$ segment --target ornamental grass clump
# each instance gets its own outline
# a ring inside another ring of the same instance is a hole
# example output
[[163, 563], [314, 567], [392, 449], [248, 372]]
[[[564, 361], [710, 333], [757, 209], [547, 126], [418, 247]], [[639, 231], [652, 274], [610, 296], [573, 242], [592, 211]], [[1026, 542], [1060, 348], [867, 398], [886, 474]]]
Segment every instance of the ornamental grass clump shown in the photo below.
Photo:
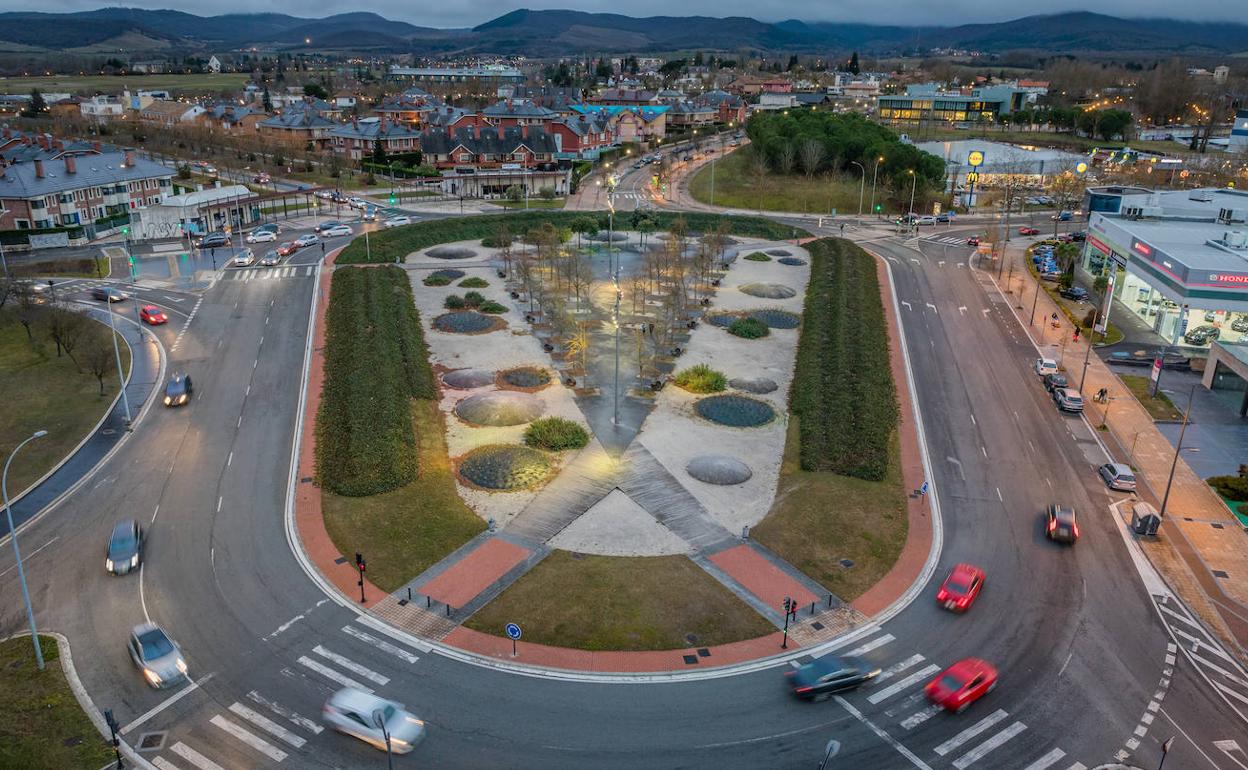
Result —
[[769, 332], [769, 328], [767, 324], [757, 318], [750, 316], [736, 318], [728, 327], [728, 332], [733, 335], [746, 339], [757, 339], [768, 336]]
[[556, 417], [546, 417], [531, 422], [524, 432], [524, 443], [530, 447], [552, 451], [558, 451], [581, 448], [587, 445], [590, 435], [580, 424], [564, 418]]
[[725, 390], [727, 383], [727, 378], [723, 373], [713, 369], [708, 364], [702, 363], [687, 368], [677, 373], [674, 380], [676, 385], [692, 393], [713, 393]]

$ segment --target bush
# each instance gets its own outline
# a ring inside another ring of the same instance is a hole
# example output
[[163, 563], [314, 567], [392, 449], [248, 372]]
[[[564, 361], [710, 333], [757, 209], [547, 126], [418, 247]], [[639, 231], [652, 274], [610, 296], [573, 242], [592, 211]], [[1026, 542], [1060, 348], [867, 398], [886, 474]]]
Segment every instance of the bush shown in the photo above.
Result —
[[713, 369], [708, 365], [704, 363], [689, 367], [677, 373], [674, 380], [677, 386], [694, 393], [711, 393], [723, 391], [727, 385], [727, 378], [723, 373]]
[[841, 239], [821, 239], [806, 245], [812, 257], [810, 282], [807, 289], [794, 378], [790, 393], [790, 409], [799, 422], [800, 459], [803, 470], [828, 471], [873, 481], [883, 480], [888, 470], [889, 443], [898, 424], [899, 408], [890, 366], [889, 337], [874, 259], [855, 244]]
[[416, 445], [410, 410], [410, 398], [433, 399], [437, 393], [418, 316], [405, 271], [389, 266], [375, 269], [335, 271], [326, 315], [325, 376], [316, 426], [316, 472], [319, 483], [327, 490], [346, 496], [366, 496], [391, 490], [410, 482], [417, 472]]
[[771, 261], [771, 257], [761, 252], [754, 252], [745, 256], [744, 259], [752, 261], [763, 262]]
[[485, 297], [480, 292], [474, 291], [465, 292], [464, 301], [469, 307], [478, 307], [485, 301]]
[[453, 294], [446, 297], [444, 301], [444, 305], [447, 309], [454, 310], [463, 309], [466, 305], [464, 298]]
[[500, 303], [490, 300], [486, 300], [478, 304], [477, 308], [481, 313], [498, 314], [506, 312], [508, 308]]
[[587, 445], [589, 438], [587, 431], [579, 424], [567, 419], [556, 417], [546, 417], [534, 421], [525, 429], [524, 442], [527, 446], [554, 451], [582, 448]]
[[489, 283], [485, 279], [474, 276], [462, 280], [458, 285], [464, 288], [483, 288], [488, 287]]
[[446, 286], [450, 284], [452, 279], [446, 275], [432, 274], [425, 278], [422, 282], [425, 286], [437, 287], [438, 286]]
[[1233, 476], [1228, 475], [1209, 477], [1207, 481], [1220, 495], [1229, 500], [1236, 501], [1248, 501], [1248, 468], [1241, 467], [1240, 475]]
[[766, 323], [754, 317], [746, 316], [748, 317], [740, 317], [732, 321], [728, 328], [729, 333], [742, 338], [749, 339], [756, 339], [768, 336], [770, 330]]

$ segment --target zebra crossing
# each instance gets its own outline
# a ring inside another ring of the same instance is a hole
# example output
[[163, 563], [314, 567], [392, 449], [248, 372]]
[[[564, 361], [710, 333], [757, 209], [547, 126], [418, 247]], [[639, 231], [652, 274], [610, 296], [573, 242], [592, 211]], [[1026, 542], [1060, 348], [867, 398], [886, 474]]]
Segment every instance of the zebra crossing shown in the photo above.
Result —
[[[941, 663], [929, 660], [923, 654], [900, 652], [892, 661], [886, 658], [895, 651], [890, 647], [896, 640], [891, 634], [883, 633], [878, 628], [866, 636], [856, 640], [857, 646], [846, 652], [838, 652], [836, 646], [830, 647], [834, 654], [848, 656], [865, 656], [882, 669], [869, 686], [856, 694], [841, 696], [847, 701], [860, 700], [856, 707], [846, 706], [853, 713], [858, 712], [869, 716], [873, 723], [886, 730], [895, 725], [903, 733], [910, 733], [943, 713], [943, 707], [928, 703], [924, 686], [951, 662]], [[940, 742], [931, 749], [930, 765], [946, 762], [955, 770], [983, 770], [1000, 766], [1005, 747], [1028, 730], [1027, 725], [1003, 709], [998, 708], [968, 724], [962, 718], [950, 718], [946, 723], [956, 732], [940, 738]], [[1067, 756], [1066, 750], [1051, 746], [1041, 757], [1015, 756], [1010, 763], [1026, 763], [1023, 770], [1087, 770], [1087, 766]]]
[[[202, 731], [193, 726], [191, 734], [179, 738], [149, 761], [160, 770], [223, 770], [236, 765], [239, 754], [247, 757], [246, 767], [254, 767], [283, 762], [292, 752], [304, 749], [310, 741], [323, 733], [325, 728], [314, 719], [253, 689], [221, 711], [213, 709]], [[346, 644], [361, 643], [396, 659], [398, 666], [415, 664], [420, 658], [414, 652], [382, 639], [354, 625], [348, 624], [342, 627], [338, 641], [324, 641], [313, 646], [297, 657], [296, 662], [312, 681], [323, 689], [331, 691], [347, 685], [369, 693], [391, 682], [389, 677], [343, 654], [339, 642]], [[230, 760], [212, 756], [215, 750], [229, 752]]]
[[316, 269], [316, 265], [298, 265], [267, 268], [237, 268], [226, 270], [222, 280], [233, 280], [247, 282], [254, 280], [265, 280], [307, 277], [314, 275]]
[[[1209, 683], [1224, 702], [1244, 720], [1248, 722], [1248, 673], [1222, 646], [1182, 603], [1162, 595], [1154, 595], [1154, 602], [1163, 620], [1183, 654]], [[1172, 667], [1176, 659], [1172, 653], [1166, 660], [1167, 665]]]
[[921, 238], [921, 240], [949, 245], [967, 246], [966, 237], [927, 235]]

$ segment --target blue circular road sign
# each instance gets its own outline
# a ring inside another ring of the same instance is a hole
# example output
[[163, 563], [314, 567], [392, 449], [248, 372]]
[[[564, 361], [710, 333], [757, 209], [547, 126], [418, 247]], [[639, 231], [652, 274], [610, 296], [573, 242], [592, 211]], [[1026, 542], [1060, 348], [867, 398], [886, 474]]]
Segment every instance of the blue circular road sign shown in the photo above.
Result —
[[519, 640], [522, 634], [521, 629], [516, 623], [508, 623], [505, 627], [505, 631], [508, 637], [514, 640]]

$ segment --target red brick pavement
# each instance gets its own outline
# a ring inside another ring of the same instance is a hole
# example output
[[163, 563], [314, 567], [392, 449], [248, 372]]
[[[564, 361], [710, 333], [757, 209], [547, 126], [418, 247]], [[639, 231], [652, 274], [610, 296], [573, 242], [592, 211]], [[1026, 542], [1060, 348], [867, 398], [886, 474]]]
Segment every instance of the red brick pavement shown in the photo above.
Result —
[[492, 538], [485, 541], [442, 573], [421, 587], [420, 592], [452, 607], [462, 607], [531, 554], [530, 550], [497, 538]]
[[785, 597], [795, 599], [799, 607], [822, 601], [821, 597], [815, 596], [800, 583], [747, 545], [742, 544], [725, 550], [708, 557], [710, 561], [770, 607], [782, 613]]

